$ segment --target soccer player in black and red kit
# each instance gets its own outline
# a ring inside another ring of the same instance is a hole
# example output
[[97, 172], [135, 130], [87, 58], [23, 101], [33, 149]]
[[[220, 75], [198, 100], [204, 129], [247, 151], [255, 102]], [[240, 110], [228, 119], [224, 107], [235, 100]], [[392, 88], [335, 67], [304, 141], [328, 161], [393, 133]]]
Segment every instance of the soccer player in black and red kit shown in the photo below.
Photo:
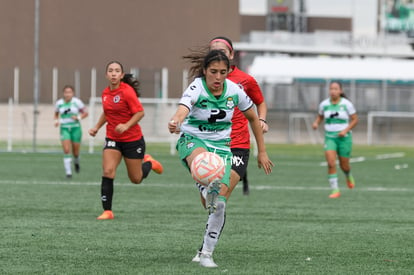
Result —
[[128, 176], [132, 183], [139, 184], [143, 179], [147, 177], [151, 169], [160, 175], [163, 171], [163, 166], [149, 155], [145, 155], [145, 142], [141, 128], [138, 122], [144, 117], [144, 109], [138, 98], [139, 94], [138, 90], [139, 82], [131, 75], [125, 75], [122, 64], [116, 61], [111, 61], [106, 67], [106, 77], [109, 82], [109, 86], [102, 91], [102, 98], [103, 112], [95, 126], [88, 131], [91, 136], [95, 136], [100, 128], [106, 123], [106, 135], [102, 158], [103, 172], [101, 184], [101, 200], [104, 211], [97, 219], [102, 220], [113, 219], [114, 215], [112, 211], [112, 201], [114, 185], [114, 180], [117, 168], [123, 158], [128, 172]]

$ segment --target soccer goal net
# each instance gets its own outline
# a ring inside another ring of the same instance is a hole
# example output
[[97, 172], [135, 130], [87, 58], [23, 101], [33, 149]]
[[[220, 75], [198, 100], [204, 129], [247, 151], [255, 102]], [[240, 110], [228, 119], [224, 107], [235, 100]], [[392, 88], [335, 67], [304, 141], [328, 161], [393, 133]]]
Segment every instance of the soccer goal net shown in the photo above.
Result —
[[318, 144], [322, 143], [323, 139], [320, 134], [318, 130], [312, 130], [312, 124], [315, 118], [315, 114], [307, 113], [295, 112], [289, 114], [288, 127], [288, 143], [299, 143], [304, 140], [309, 141], [313, 144]]
[[374, 112], [369, 112], [367, 116], [367, 144], [371, 145], [375, 143], [380, 143], [381, 140], [383, 143], [398, 144], [400, 140], [413, 139], [413, 124], [414, 112], [396, 112], [376, 111]]

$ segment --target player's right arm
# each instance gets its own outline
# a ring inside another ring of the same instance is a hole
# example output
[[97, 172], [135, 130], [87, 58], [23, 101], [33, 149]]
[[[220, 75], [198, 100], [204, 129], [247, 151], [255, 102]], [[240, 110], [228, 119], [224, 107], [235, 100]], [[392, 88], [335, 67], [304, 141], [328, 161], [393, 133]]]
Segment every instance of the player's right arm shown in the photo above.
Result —
[[186, 118], [189, 113], [190, 113], [191, 109], [196, 102], [199, 96], [200, 92], [200, 87], [202, 86], [200, 78], [196, 78], [187, 88], [184, 92], [179, 102], [179, 104], [175, 114], [173, 115], [168, 123], [168, 129], [170, 133], [180, 133], [180, 127], [183, 122]]
[[315, 120], [312, 125], [312, 127], [315, 131], [318, 128], [319, 124], [323, 121], [324, 117], [323, 115], [318, 114]]
[[179, 105], [176, 111], [176, 112], [171, 118], [168, 124], [168, 128], [170, 133], [179, 133], [180, 131], [180, 126], [189, 113], [190, 110], [189, 110], [187, 106], [183, 105]]
[[324, 107], [324, 101], [320, 103], [318, 109], [318, 114], [315, 120], [312, 125], [312, 127], [315, 131], [317, 129], [319, 125], [324, 119], [324, 115], [323, 111]]
[[57, 111], [55, 111], [54, 116], [54, 123], [55, 127], [58, 127], [59, 125], [59, 112]]
[[89, 135], [94, 136], [92, 137], [96, 136], [96, 135], [101, 127], [106, 123], [106, 120], [105, 113], [102, 112], [102, 113], [99, 118], [98, 121], [93, 128], [89, 129]]

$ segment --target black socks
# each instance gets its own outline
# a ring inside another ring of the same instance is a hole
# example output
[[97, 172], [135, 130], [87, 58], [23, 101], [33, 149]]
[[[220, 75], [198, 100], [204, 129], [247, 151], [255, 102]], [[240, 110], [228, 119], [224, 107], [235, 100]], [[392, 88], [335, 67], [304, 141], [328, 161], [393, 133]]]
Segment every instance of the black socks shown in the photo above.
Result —
[[114, 190], [113, 186], [114, 179], [109, 178], [105, 177], [102, 177], [101, 188], [101, 197], [102, 205], [104, 210], [112, 210], [112, 204], [113, 190]]

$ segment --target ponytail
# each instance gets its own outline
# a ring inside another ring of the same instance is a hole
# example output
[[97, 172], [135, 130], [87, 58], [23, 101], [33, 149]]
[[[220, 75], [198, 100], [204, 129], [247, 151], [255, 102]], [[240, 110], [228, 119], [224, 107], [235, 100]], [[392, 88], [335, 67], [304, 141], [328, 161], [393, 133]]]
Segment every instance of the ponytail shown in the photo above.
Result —
[[137, 96], [138, 97], [142, 96], [141, 95], [139, 91], [140, 89], [140, 83], [135, 77], [133, 74], [125, 74], [123, 78], [120, 80], [131, 86], [134, 90]]

